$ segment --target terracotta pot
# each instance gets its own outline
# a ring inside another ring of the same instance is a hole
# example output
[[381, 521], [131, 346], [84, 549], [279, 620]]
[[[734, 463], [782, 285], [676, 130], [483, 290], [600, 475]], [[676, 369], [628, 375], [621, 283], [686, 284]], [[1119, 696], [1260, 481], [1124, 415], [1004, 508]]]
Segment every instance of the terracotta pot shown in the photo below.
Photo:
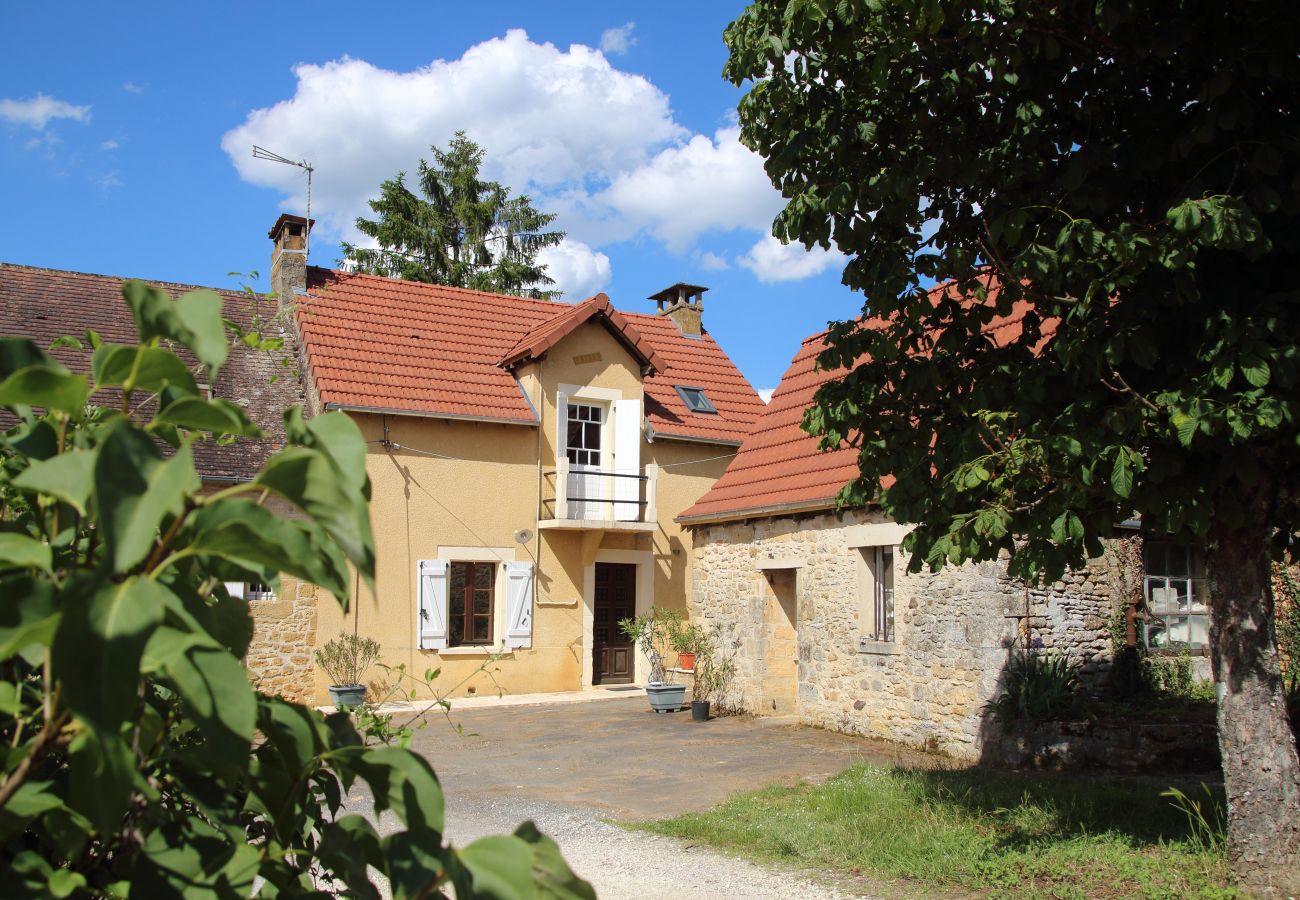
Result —
[[683, 670], [690, 671], [694, 671], [695, 665], [696, 653], [687, 651], [678, 653], [678, 667]]

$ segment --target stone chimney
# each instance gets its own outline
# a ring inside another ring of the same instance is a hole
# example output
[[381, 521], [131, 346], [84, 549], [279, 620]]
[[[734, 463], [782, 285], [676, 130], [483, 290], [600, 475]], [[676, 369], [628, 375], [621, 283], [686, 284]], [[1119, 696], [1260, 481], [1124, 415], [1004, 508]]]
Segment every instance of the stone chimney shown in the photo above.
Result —
[[671, 318], [684, 336], [697, 338], [702, 335], [702, 296], [709, 288], [679, 282], [648, 297], [658, 303], [657, 314]]
[[270, 286], [277, 296], [280, 306], [294, 302], [297, 296], [306, 293], [307, 238], [309, 228], [314, 224], [303, 217], [289, 214], [281, 214], [268, 234], [274, 245], [270, 274]]

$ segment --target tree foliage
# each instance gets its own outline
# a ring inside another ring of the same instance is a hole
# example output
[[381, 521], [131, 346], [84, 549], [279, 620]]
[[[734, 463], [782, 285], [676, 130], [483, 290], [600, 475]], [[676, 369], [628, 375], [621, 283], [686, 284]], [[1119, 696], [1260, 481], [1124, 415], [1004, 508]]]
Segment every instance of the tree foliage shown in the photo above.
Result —
[[[369, 872], [385, 876], [395, 897], [436, 897], [447, 884], [464, 897], [591, 897], [590, 888], [570, 873], [554, 844], [526, 823], [512, 836], [485, 838], [457, 851], [443, 839], [443, 793], [426, 760], [402, 747], [367, 747], [345, 714], [328, 715], [254, 691], [241, 662], [253, 634], [249, 607], [226, 593], [224, 581], [278, 582], [281, 572], [321, 586], [347, 603], [351, 568], [372, 584], [375, 564], [363, 439], [349, 419], [335, 412], [305, 422], [296, 407], [286, 414], [287, 445], [269, 459], [254, 481], [204, 493], [191, 455], [194, 442], [260, 434], [239, 405], [200, 392], [194, 371], [213, 381], [228, 352], [219, 296], [201, 291], [173, 300], [156, 289], [129, 282], [122, 289], [140, 334], [137, 345], [109, 345], [90, 332], [90, 375], [74, 374], [27, 339], [0, 337], [0, 401], [10, 426], [0, 437], [0, 875], [4, 896], [136, 896], [236, 897], [320, 895], [380, 896]], [[368, 787], [376, 812], [393, 812], [400, 826], [381, 836], [372, 819], [343, 808], [345, 796], [361, 783]], [[282, 519], [264, 505], [273, 494], [296, 507], [302, 516]], [[179, 345], [198, 362], [193, 370], [167, 347]]]
[[[728, 30], [730, 78], [757, 80], [741, 105], [742, 138], [760, 153], [787, 202], [773, 229], [783, 239], [835, 246], [851, 255], [844, 282], [865, 292], [867, 312], [888, 321], [874, 328], [844, 321], [832, 328], [821, 363], [854, 371], [824, 388], [807, 424], [831, 445], [847, 438], [861, 448], [862, 476], [843, 496], [855, 502], [872, 498], [885, 474], [898, 479], [881, 500], [903, 520], [921, 523], [913, 544], [930, 564], [1013, 552], [1017, 572], [1052, 577], [1096, 550], [1095, 538], [1138, 510], [1153, 528], [1186, 538], [1204, 538], [1215, 518], [1237, 524], [1248, 516], [1242, 486], [1268, 477], [1271, 513], [1284, 546], [1297, 530], [1300, 305], [1293, 270], [1300, 246], [1296, 97], [1300, 92], [1293, 3], [1251, 2], [1224, 6], [1114, 2], [830, 2], [755, 3]], [[994, 340], [987, 329], [995, 316], [1010, 317], [1021, 297], [1031, 301], [1020, 335]], [[930, 295], [923, 286], [937, 281], [951, 286]], [[1002, 286], [989, 297], [986, 274]]]
[[1265, 544], [1277, 555], [1294, 549], [1300, 524], [1300, 296], [1294, 269], [1300, 254], [1299, 6], [1279, 0], [1234, 3], [999, 0], [757, 0], [727, 30], [729, 78], [754, 84], [739, 106], [743, 142], [766, 158], [766, 170], [787, 201], [772, 230], [779, 239], [837, 248], [850, 256], [843, 281], [865, 293], [864, 318], [832, 324], [819, 364], [843, 373], [820, 389], [804, 425], [829, 447], [855, 446], [861, 475], [840, 494], [845, 503], [879, 502], [896, 520], [918, 524], [907, 540], [912, 569], [1009, 555], [1012, 574], [1049, 581], [1096, 554], [1115, 523], [1138, 513], [1147, 530], [1210, 545], [1213, 659], [1226, 690], [1219, 714], [1233, 829], [1232, 849], [1240, 872], [1295, 879], [1294, 854], [1300, 851], [1300, 764], [1282, 713]]
[[536, 257], [541, 250], [561, 243], [563, 232], [545, 230], [557, 216], [538, 211], [527, 196], [511, 196], [509, 187], [479, 178], [485, 150], [458, 131], [445, 150], [432, 145], [433, 164], [420, 160], [415, 191], [406, 184], [404, 172], [380, 185], [380, 196], [368, 203], [378, 219], [357, 218], [356, 227], [379, 244], [379, 249], [365, 249], [344, 242], [345, 261], [360, 272], [497, 293], [552, 298], [559, 294], [545, 289], [554, 283]]

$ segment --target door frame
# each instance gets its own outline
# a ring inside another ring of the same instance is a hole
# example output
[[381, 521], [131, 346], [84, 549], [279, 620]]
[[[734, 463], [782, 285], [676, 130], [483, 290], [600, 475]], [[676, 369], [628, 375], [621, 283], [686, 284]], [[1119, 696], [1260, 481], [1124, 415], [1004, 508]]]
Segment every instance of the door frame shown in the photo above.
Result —
[[[636, 614], [640, 615], [649, 611], [654, 604], [654, 551], [608, 550], [598, 549], [592, 563], [584, 567], [583, 574], [582, 642], [581, 649], [582, 665], [581, 688], [591, 687], [593, 682], [593, 667], [592, 658], [594, 643], [595, 563], [615, 563], [632, 564], [636, 566]], [[634, 654], [633, 684], [644, 685], [649, 677], [649, 660], [637, 650]]]

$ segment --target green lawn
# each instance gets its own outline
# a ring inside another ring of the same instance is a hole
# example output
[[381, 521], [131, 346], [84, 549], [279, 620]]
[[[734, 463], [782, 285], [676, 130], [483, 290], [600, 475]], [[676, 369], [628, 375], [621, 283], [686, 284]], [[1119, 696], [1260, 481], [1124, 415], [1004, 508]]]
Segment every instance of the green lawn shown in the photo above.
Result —
[[[1168, 783], [1149, 779], [990, 772], [985, 770], [927, 771], [856, 765], [820, 786], [773, 787], [737, 796], [709, 812], [631, 826], [737, 852], [748, 857], [838, 873], [913, 880], [919, 892], [927, 885], [987, 892], [990, 896], [1097, 897], [1233, 897], [1220, 829], [1193, 828], [1186, 815], [1160, 794]], [[1182, 787], [1215, 817], [1202, 787]]]

